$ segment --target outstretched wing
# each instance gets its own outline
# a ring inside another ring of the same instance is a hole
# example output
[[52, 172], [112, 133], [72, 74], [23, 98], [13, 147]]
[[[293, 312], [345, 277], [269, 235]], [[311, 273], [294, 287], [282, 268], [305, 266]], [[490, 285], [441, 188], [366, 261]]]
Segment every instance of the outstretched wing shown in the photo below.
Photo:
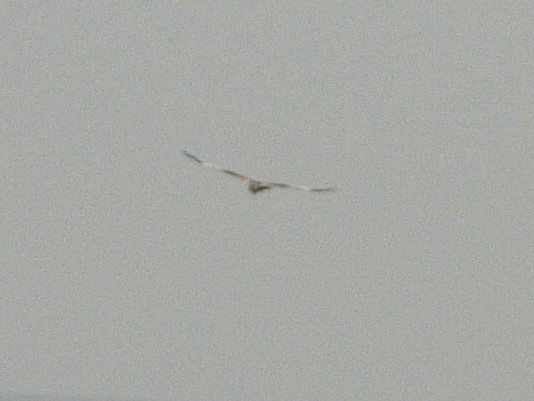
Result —
[[269, 186], [273, 188], [277, 187], [280, 188], [292, 189], [305, 191], [312, 192], [333, 192], [338, 191], [336, 187], [314, 188], [309, 187], [305, 186], [298, 186], [286, 184], [284, 183], [269, 182], [265, 183], [262, 183]]
[[190, 153], [186, 151], [183, 151], [183, 154], [189, 158], [205, 167], [207, 167], [224, 173], [240, 180], [248, 183], [252, 181], [256, 181], [251, 178], [237, 173], [227, 169], [225, 169], [215, 164], [208, 162], [203, 161], [198, 158]]

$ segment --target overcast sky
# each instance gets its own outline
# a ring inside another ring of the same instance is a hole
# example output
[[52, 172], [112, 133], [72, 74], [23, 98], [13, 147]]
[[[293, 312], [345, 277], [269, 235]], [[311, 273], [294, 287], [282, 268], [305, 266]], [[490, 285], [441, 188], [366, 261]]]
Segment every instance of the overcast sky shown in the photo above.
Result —
[[[400, 2], [223, 1], [125, 2], [7, 2], [0, 13], [0, 136], [0, 269], [0, 390], [29, 394], [50, 393], [77, 397], [142, 398], [160, 401], [183, 400], [530, 400], [534, 391], [534, 201], [534, 4], [530, 1], [485, 1], [445, 2], [416, 0]], [[300, 185], [341, 187], [339, 192], [319, 194], [279, 189], [251, 196], [243, 183], [197, 165], [181, 155], [184, 148], [197, 156], [254, 177]]]

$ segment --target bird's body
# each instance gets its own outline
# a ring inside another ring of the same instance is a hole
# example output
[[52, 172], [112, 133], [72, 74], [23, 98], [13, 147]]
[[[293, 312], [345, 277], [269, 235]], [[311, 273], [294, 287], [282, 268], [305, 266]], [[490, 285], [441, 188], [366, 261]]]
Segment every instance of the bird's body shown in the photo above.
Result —
[[204, 166], [224, 173], [242, 181], [248, 185], [248, 189], [253, 195], [259, 192], [275, 188], [284, 188], [300, 190], [311, 192], [329, 192], [334, 191], [337, 189], [332, 187], [326, 188], [313, 188], [302, 186], [293, 186], [285, 183], [267, 182], [262, 182], [226, 169], [220, 167], [212, 163], [203, 161], [185, 150], [183, 154], [192, 160]]
[[267, 185], [263, 185], [262, 183], [254, 181], [251, 181], [248, 185], [248, 190], [253, 194], [255, 194], [264, 190], [270, 189], [273, 188]]

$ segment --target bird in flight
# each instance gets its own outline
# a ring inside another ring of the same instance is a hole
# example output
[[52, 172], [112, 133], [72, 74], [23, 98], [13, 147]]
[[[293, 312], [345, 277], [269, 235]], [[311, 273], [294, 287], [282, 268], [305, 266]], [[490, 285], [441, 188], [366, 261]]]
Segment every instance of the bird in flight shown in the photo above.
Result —
[[248, 189], [253, 195], [261, 191], [277, 188], [281, 188], [301, 190], [311, 192], [331, 192], [337, 189], [333, 187], [323, 188], [312, 188], [304, 186], [294, 186], [283, 183], [259, 181], [237, 173], [233, 171], [222, 168], [212, 163], [203, 161], [190, 153], [186, 151], [182, 151], [184, 155], [203, 166], [216, 170], [231, 176], [244, 182], [248, 185]]

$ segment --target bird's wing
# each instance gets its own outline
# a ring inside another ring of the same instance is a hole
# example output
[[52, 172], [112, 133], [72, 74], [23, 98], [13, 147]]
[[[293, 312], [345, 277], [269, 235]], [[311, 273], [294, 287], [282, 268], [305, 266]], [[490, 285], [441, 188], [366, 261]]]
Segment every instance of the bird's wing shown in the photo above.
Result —
[[233, 171], [223, 168], [213, 163], [204, 161], [201, 160], [187, 151], [183, 151], [184, 155], [205, 167], [207, 167], [221, 172], [248, 183], [249, 182], [256, 181], [251, 178], [237, 173]]
[[271, 182], [267, 182], [265, 183], [261, 183], [267, 185], [273, 188], [275, 187], [282, 188], [299, 190], [311, 192], [332, 192], [337, 191], [337, 188], [333, 187], [321, 188], [313, 188], [305, 186], [296, 186], [283, 183]]
[[257, 181], [251, 178], [226, 169], [219, 170], [224, 173], [240, 180], [248, 183], [250, 182]]

